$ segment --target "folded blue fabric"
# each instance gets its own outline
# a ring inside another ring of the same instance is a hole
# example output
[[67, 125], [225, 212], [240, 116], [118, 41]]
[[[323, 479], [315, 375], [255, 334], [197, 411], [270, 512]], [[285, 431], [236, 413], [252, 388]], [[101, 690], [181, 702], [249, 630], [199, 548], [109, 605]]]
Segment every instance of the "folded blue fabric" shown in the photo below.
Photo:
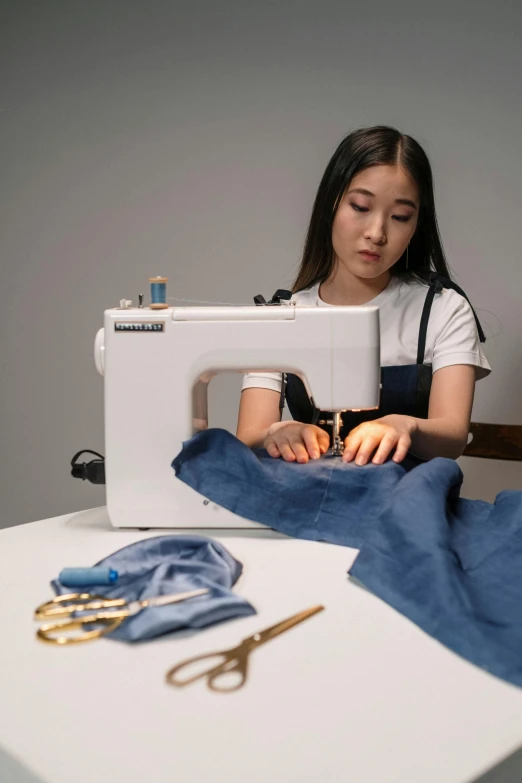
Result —
[[[175, 604], [147, 608], [126, 620], [106, 637], [128, 642], [146, 640], [183, 628], [201, 628], [225, 620], [257, 613], [251, 604], [230, 590], [242, 573], [242, 564], [232, 556], [219, 542], [201, 536], [173, 535], [163, 535], [140, 541], [125, 547], [95, 564], [111, 568], [119, 572], [118, 581], [113, 585], [90, 586], [88, 592], [112, 598], [123, 598], [129, 601], [188, 591], [201, 588], [209, 588], [210, 593]], [[51, 584], [57, 594], [71, 593], [71, 589], [54, 580]]]
[[472, 662], [502, 678], [522, 687], [522, 491], [504, 491], [497, 496], [495, 504], [459, 498], [463, 474], [454, 460], [438, 458], [421, 464], [413, 460], [397, 465], [390, 461], [380, 466], [345, 464], [338, 458], [325, 458], [300, 464], [273, 459], [263, 450], [251, 450], [225, 430], [206, 430], [187, 442], [172, 464], [178, 477], [209, 499], [238, 514], [295, 537], [335, 543], [361, 549], [350, 571], [360, 582], [439, 641]]

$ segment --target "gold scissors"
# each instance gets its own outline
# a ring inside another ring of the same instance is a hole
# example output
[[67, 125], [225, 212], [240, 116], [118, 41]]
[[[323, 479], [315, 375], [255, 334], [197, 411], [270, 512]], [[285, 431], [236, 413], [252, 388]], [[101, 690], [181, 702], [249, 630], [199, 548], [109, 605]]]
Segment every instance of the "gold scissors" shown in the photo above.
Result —
[[[52, 622], [41, 626], [36, 635], [43, 642], [61, 645], [87, 641], [97, 638], [114, 630], [128, 617], [134, 615], [148, 607], [162, 606], [175, 603], [208, 593], [206, 588], [186, 592], [159, 596], [128, 602], [124, 598], [110, 599], [87, 593], [74, 593], [62, 595], [40, 605], [35, 611], [34, 620], [46, 620], [58, 618], [58, 622]], [[83, 633], [71, 636], [55, 635], [57, 632], [83, 630]], [[94, 610], [93, 614], [81, 615], [74, 618], [74, 612], [88, 612]], [[100, 626], [90, 630], [85, 627], [93, 624]], [[64, 621], [60, 618], [72, 618]]]
[[[166, 675], [167, 683], [174, 686], [183, 687], [203, 677], [207, 677], [207, 684], [210, 689], [219, 692], [228, 692], [237, 690], [243, 686], [247, 679], [248, 663], [249, 654], [256, 648], [324, 609], [324, 606], [318, 605], [295, 615], [275, 625], [242, 640], [239, 645], [231, 649], [200, 655], [183, 661], [169, 670]], [[222, 659], [218, 664], [207, 669], [201, 670], [183, 679], [178, 677], [181, 670], [190, 667], [199, 661], [217, 658]], [[239, 675], [239, 679], [229, 685], [224, 684], [220, 687], [215, 684], [217, 680], [230, 674]]]

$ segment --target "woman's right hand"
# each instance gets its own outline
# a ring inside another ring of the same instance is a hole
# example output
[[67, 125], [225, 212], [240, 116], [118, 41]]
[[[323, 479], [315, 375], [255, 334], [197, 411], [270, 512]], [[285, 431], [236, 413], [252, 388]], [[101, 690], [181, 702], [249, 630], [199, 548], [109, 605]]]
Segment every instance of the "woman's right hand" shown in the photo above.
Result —
[[269, 427], [263, 444], [269, 455], [275, 458], [281, 457], [287, 461], [296, 461], [300, 463], [306, 463], [310, 459], [317, 459], [330, 448], [330, 439], [328, 434], [318, 426], [294, 421], [275, 422]]

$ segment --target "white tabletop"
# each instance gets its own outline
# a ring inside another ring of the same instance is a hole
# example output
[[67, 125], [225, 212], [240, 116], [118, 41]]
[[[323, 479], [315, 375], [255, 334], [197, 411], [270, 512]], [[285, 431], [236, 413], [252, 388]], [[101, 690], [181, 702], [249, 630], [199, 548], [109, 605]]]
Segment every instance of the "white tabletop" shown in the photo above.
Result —
[[[291, 539], [269, 531], [211, 531], [245, 567], [235, 590], [255, 605], [258, 614], [194, 632], [184, 632], [134, 647], [105, 639], [66, 648], [43, 645], [35, 639], [34, 607], [53, 595], [48, 582], [65, 566], [91, 564], [126, 544], [168, 531], [117, 531], [110, 528], [104, 507], [0, 531], [0, 782], [5, 783], [138, 783], [246, 783], [470, 783], [522, 745], [522, 691], [466, 663], [346, 576], [357, 550]], [[165, 671], [187, 656], [231, 646], [246, 636], [319, 602], [327, 609], [253, 652], [248, 682], [241, 691], [216, 695], [201, 681], [179, 690], [165, 684]]]

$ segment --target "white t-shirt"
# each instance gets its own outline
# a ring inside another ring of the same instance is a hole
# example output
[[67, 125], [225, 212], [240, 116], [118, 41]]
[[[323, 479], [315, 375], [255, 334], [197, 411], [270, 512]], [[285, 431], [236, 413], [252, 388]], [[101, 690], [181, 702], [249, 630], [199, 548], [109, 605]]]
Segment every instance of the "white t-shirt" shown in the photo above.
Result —
[[[452, 289], [444, 289], [441, 293], [435, 294], [428, 323], [424, 362], [432, 365], [433, 372], [447, 366], [461, 364], [475, 366], [477, 380], [487, 376], [492, 370], [482, 350], [472, 309], [466, 299]], [[418, 281], [405, 281], [393, 276], [387, 287], [376, 297], [364, 305], [379, 306], [381, 347], [381, 366], [416, 364], [420, 322], [428, 286]], [[244, 376], [242, 390], [249, 388], [265, 388], [281, 392], [281, 373], [251, 372]], [[332, 306], [319, 298], [319, 282], [311, 287], [293, 295], [291, 301], [297, 306]]]

